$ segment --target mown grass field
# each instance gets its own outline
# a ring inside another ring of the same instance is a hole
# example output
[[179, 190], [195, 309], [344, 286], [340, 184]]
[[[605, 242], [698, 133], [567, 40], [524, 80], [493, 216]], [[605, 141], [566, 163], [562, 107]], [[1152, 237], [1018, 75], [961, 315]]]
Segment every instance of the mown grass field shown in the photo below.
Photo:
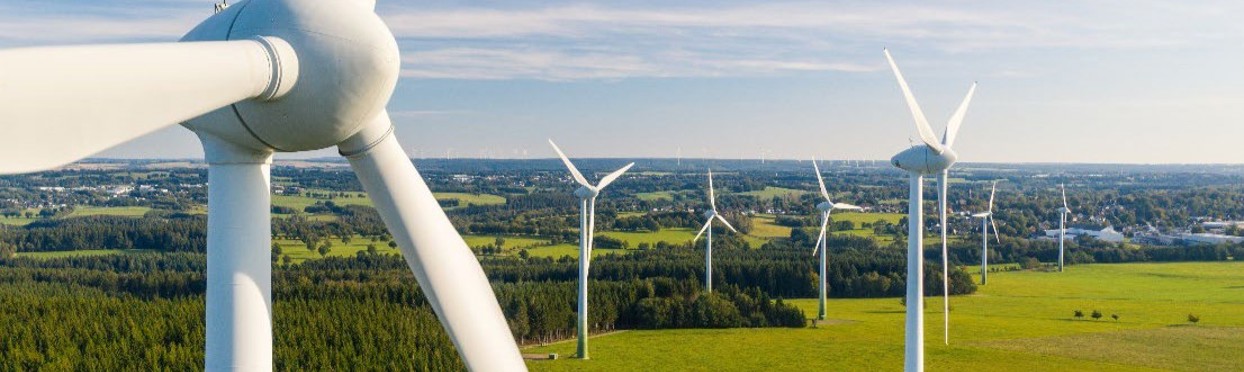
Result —
[[[1155, 264], [1073, 265], [1064, 273], [1026, 271], [993, 273], [989, 285], [981, 288], [976, 295], [952, 297], [951, 343], [943, 345], [941, 298], [928, 298], [926, 313], [926, 368], [931, 371], [960, 370], [1008, 371], [1055, 370], [1128, 371], [1165, 370], [1244, 370], [1244, 293], [1244, 262]], [[816, 328], [628, 331], [595, 338], [591, 344], [592, 360], [573, 360], [573, 341], [525, 350], [529, 353], [559, 353], [564, 359], [527, 362], [533, 371], [601, 370], [606, 371], [658, 370], [701, 371], [809, 370], [839, 370], [882, 371], [901, 370], [903, 363], [903, 307], [896, 298], [830, 300], [829, 323]], [[792, 300], [812, 317], [817, 303], [811, 298]], [[1105, 314], [1101, 320], [1092, 320], [1088, 315], [1095, 309]], [[1200, 316], [1200, 323], [1193, 325], [1186, 321], [1189, 313]], [[1084, 311], [1084, 320], [1072, 317], [1076, 309]], [[1120, 316], [1118, 321], [1109, 319], [1112, 313]]]
[[106, 215], [119, 216], [140, 217], [151, 210], [151, 208], [139, 206], [117, 207], [105, 207], [77, 206], [69, 216], [85, 216]]
[[17, 252], [15, 256], [20, 257], [42, 259], [46, 259], [72, 257], [99, 256], [148, 252], [147, 250], [129, 249], [131, 250], [109, 249], [99, 249], [97, 250], [58, 251], [38, 252]]

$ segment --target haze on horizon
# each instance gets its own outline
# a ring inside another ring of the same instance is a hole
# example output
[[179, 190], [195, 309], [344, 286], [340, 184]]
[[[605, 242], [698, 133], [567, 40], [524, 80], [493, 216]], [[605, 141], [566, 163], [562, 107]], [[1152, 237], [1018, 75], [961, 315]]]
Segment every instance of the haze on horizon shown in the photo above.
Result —
[[[552, 138], [576, 157], [673, 158], [678, 148], [688, 158], [758, 158], [887, 159], [916, 138], [913, 124], [880, 50], [890, 48], [938, 133], [972, 81], [980, 84], [956, 146], [963, 162], [1244, 163], [1237, 146], [1244, 133], [1244, 23], [1238, 22], [1244, 3], [1228, 1], [1190, 3], [1163, 0], [1074, 3], [911, 1], [888, 3], [769, 1], [639, 1], [635, 2], [485, 1], [466, 6], [440, 2], [379, 0], [378, 12], [394, 30], [403, 52], [403, 75], [389, 108], [402, 141], [414, 157], [453, 157], [552, 158], [544, 139]], [[0, 2], [0, 48], [109, 42], [174, 41], [212, 12], [210, 0], [68, 0], [57, 2]], [[175, 126], [99, 154], [103, 157], [190, 158], [201, 156], [201, 149], [191, 132]], [[281, 156], [282, 158], [335, 156], [335, 149]]]

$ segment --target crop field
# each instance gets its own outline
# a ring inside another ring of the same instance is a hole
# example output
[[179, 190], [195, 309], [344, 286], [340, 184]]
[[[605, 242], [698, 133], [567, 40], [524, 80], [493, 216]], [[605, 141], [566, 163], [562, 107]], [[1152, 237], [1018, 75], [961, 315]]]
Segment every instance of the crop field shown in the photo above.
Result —
[[[932, 371], [957, 370], [1190, 370], [1244, 370], [1244, 311], [1244, 262], [1212, 263], [1154, 263], [1070, 266], [1065, 273], [1029, 271], [992, 273], [990, 283], [973, 295], [952, 297], [950, 346], [943, 344], [941, 298], [928, 297], [925, 323], [926, 367]], [[898, 370], [902, 368], [904, 308], [896, 298], [830, 300], [828, 321], [815, 328], [641, 330], [620, 332], [593, 338], [591, 345], [592, 360], [575, 360], [573, 341], [529, 349], [525, 353], [559, 353], [561, 360], [527, 362], [534, 371], [591, 370], [621, 371], [642, 370], [744, 371], [763, 370]], [[810, 316], [816, 312], [814, 299], [791, 300]], [[1187, 321], [1190, 313], [1199, 317], [1198, 324]], [[1095, 309], [1103, 315], [1099, 320], [1090, 316]], [[1073, 317], [1075, 310], [1083, 311], [1084, 318]]]

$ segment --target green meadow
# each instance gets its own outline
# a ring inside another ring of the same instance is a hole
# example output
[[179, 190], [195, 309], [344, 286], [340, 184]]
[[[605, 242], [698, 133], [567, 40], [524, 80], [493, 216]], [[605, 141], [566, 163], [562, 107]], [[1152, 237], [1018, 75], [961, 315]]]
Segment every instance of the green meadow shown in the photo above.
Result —
[[[952, 297], [950, 345], [943, 344], [942, 301], [937, 297], [928, 297], [925, 315], [926, 366], [930, 371], [949, 370], [1017, 371], [1048, 370], [1140, 371], [1151, 370], [1244, 370], [1244, 291], [1244, 262], [1212, 263], [1154, 263], [1071, 266], [1065, 273], [1026, 271], [992, 273], [990, 283], [973, 295]], [[897, 298], [830, 300], [828, 320], [816, 327], [800, 328], [645, 330], [626, 331], [595, 337], [591, 343], [592, 360], [573, 359], [574, 342], [565, 342], [528, 349], [524, 353], [558, 353], [562, 359], [529, 361], [528, 366], [535, 371], [601, 370], [606, 371], [661, 370], [698, 371], [811, 370], [901, 370], [903, 363], [904, 308]], [[792, 299], [809, 316], [815, 314], [815, 299]], [[1104, 314], [1100, 320], [1090, 317], [1094, 309]], [[1196, 314], [1201, 320], [1193, 325], [1187, 315]], [[1077, 309], [1085, 313], [1083, 319], [1072, 316]]]

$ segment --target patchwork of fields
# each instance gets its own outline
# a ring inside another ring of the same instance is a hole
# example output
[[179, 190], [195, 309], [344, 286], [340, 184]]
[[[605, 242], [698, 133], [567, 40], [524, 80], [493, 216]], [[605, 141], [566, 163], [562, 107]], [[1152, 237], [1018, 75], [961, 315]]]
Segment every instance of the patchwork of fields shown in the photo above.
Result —
[[[988, 286], [982, 286], [976, 295], [952, 297], [951, 345], [942, 344], [941, 298], [928, 298], [926, 314], [926, 367], [930, 370], [1226, 370], [1244, 370], [1244, 291], [1244, 262], [1210, 263], [1119, 264], [1071, 266], [1066, 273], [1024, 271], [993, 273]], [[628, 331], [595, 338], [592, 342], [592, 361], [569, 358], [575, 352], [573, 341], [530, 349], [527, 353], [558, 353], [564, 358], [554, 361], [528, 361], [534, 371], [591, 370], [618, 371], [646, 370], [737, 371], [772, 370], [898, 370], [902, 368], [904, 308], [896, 298], [830, 300], [830, 324], [804, 329], [761, 329]], [[809, 315], [815, 314], [815, 299], [792, 300]], [[1189, 313], [1200, 317], [1196, 325], [1187, 321]], [[1104, 315], [1097, 321], [1089, 316], [1094, 309]], [[1082, 320], [1072, 316], [1076, 309], [1084, 312]]]

